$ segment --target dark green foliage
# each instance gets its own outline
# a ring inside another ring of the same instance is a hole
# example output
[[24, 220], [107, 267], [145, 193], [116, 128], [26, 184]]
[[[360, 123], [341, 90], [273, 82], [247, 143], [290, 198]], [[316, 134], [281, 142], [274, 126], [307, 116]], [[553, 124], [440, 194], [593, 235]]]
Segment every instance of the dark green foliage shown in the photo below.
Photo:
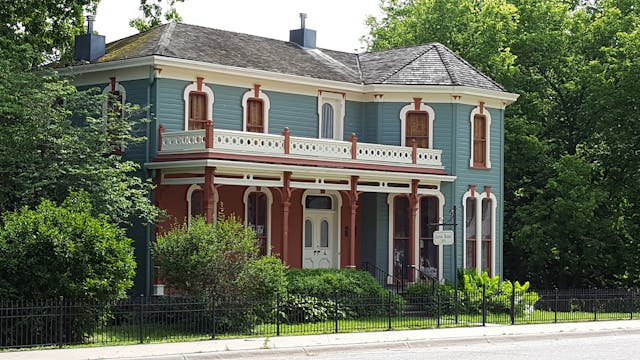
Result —
[[289, 295], [304, 297], [308, 296], [320, 299], [332, 300], [345, 305], [345, 311], [347, 315], [357, 317], [386, 314], [387, 310], [379, 306], [368, 306], [367, 303], [385, 303], [390, 295], [394, 314], [402, 312], [404, 305], [404, 301], [400, 296], [391, 293], [382, 287], [378, 283], [369, 273], [352, 269], [288, 269], [287, 274]]
[[[105, 308], [88, 304], [106, 304], [125, 297], [128, 289], [132, 286], [135, 267], [131, 242], [125, 235], [123, 229], [110, 223], [105, 215], [93, 216], [91, 205], [85, 193], [74, 194], [59, 206], [46, 199], [34, 209], [24, 207], [18, 211], [4, 214], [0, 236], [0, 298], [4, 300], [20, 301], [20, 313], [31, 314], [18, 322], [6, 322], [0, 329], [0, 346], [30, 345], [34, 338], [45, 343], [58, 342], [61, 326], [63, 341], [69, 343], [83, 342], [103, 319]], [[60, 306], [63, 306], [62, 324], [59, 322]], [[22, 336], [26, 328], [33, 337]], [[80, 302], [82, 306], [72, 306]]]
[[633, 286], [640, 284], [640, 196], [636, 186], [640, 181], [640, 158], [637, 153], [640, 140], [640, 123], [637, 119], [640, 73], [640, 2], [636, 0], [565, 1], [561, 0], [432, 0], [410, 1], [382, 0], [383, 17], [369, 19], [370, 33], [367, 40], [372, 50], [437, 41], [447, 46], [520, 97], [517, 102], [507, 107], [505, 114], [504, 249], [505, 277], [528, 278], [538, 287]]
[[110, 224], [105, 216], [92, 217], [92, 208], [86, 194], [74, 194], [61, 205], [57, 206], [49, 200], [44, 200], [35, 210], [25, 207], [16, 212], [4, 214], [2, 227], [0, 231], [0, 269], [0, 297], [4, 299], [21, 299], [25, 300], [54, 299], [60, 296], [76, 300], [97, 300], [103, 302], [108, 302], [124, 297], [131, 286], [135, 268], [131, 240], [126, 237], [123, 230], [115, 225]]
[[215, 224], [208, 224], [201, 218], [192, 219], [190, 226], [184, 225], [178, 226], [158, 237], [153, 249], [155, 262], [162, 270], [165, 281], [183, 295], [190, 296], [201, 299], [214, 299], [216, 308], [225, 309], [217, 319], [216, 327], [221, 331], [242, 331], [250, 328], [260, 319], [270, 314], [277, 293], [286, 291], [285, 267], [280, 260], [274, 257], [259, 257], [255, 231], [246, 227], [233, 216], [227, 217], [220, 213]]
[[291, 296], [285, 296], [280, 305], [279, 311], [280, 321], [283, 323], [295, 324], [300, 323], [307, 323], [320, 322], [330, 320], [341, 319], [345, 319], [349, 317], [348, 312], [341, 303], [336, 310], [336, 302], [329, 299], [320, 299], [310, 296], [289, 295]]

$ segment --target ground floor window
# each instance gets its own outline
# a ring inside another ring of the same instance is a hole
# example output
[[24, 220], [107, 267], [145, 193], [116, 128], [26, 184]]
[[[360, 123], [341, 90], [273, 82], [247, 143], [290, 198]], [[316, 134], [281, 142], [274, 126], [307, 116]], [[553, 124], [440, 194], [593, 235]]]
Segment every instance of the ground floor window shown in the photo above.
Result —
[[463, 198], [464, 214], [464, 238], [465, 268], [470, 269], [474, 269], [480, 272], [486, 272], [493, 276], [495, 272], [494, 264], [495, 246], [496, 198], [494, 194], [490, 192], [490, 188], [487, 187], [488, 190], [482, 193], [471, 192], [467, 192]]
[[482, 213], [481, 236], [482, 240], [481, 249], [481, 267], [482, 271], [486, 271], [490, 274], [492, 273], [491, 268], [492, 268], [491, 264], [492, 246], [492, 225], [493, 221], [492, 206], [492, 201], [489, 197], [482, 200]]
[[467, 198], [465, 206], [465, 249], [466, 247], [465, 256], [465, 263], [467, 268], [476, 268], [476, 202], [475, 198]]
[[248, 193], [246, 200], [246, 225], [252, 228], [256, 233], [261, 255], [267, 255], [267, 237], [269, 224], [268, 221], [268, 200], [266, 194], [262, 192], [255, 191]]
[[399, 278], [401, 277], [407, 280], [408, 276], [407, 268], [409, 263], [409, 240], [410, 236], [409, 229], [409, 199], [405, 196], [396, 196], [393, 201], [393, 212], [394, 216], [393, 233], [393, 263], [394, 275]]
[[438, 278], [438, 270], [439, 250], [438, 246], [433, 243], [433, 232], [438, 229], [439, 209], [439, 203], [437, 197], [428, 196], [420, 198], [420, 228], [419, 251], [420, 256], [419, 263], [420, 269], [422, 273], [429, 277], [434, 278]]

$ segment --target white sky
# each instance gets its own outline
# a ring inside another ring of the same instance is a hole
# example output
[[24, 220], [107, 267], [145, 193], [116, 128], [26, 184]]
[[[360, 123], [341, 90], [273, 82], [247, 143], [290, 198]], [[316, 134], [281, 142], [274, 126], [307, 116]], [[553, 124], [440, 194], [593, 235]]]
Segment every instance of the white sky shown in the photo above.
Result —
[[[364, 21], [368, 15], [379, 16], [378, 0], [185, 0], [184, 4], [179, 2], [176, 6], [185, 23], [244, 33], [288, 41], [289, 30], [300, 28], [299, 12], [307, 13], [306, 27], [317, 31], [317, 47], [350, 52], [363, 52], [364, 44], [359, 40], [367, 31]], [[129, 20], [140, 15], [139, 0], [101, 0], [97, 12], [94, 30], [105, 36], [107, 43], [135, 34], [136, 30], [128, 26]]]

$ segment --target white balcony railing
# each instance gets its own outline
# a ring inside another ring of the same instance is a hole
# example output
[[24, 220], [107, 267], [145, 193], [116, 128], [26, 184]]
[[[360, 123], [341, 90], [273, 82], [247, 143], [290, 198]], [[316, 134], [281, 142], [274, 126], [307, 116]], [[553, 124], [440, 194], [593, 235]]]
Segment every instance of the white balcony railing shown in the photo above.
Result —
[[287, 128], [281, 135], [225, 130], [211, 129], [211, 146], [207, 146], [207, 130], [198, 130], [174, 132], [165, 132], [161, 129], [161, 139], [160, 154], [194, 152], [205, 151], [209, 148], [215, 151], [261, 155], [274, 155], [278, 156], [343, 161], [361, 161], [400, 165], [416, 165], [442, 167], [441, 150], [386, 145], [357, 142], [354, 135], [350, 141], [341, 141], [290, 136]]

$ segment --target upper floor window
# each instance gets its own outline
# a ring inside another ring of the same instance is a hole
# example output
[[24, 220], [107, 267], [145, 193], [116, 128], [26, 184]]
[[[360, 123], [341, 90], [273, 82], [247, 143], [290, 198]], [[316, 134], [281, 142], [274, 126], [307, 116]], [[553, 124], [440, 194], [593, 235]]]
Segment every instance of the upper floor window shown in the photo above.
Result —
[[263, 133], [268, 133], [268, 128], [270, 104], [269, 97], [260, 89], [260, 85], [255, 84], [254, 89], [248, 91], [244, 94], [242, 99], [243, 115], [243, 131]]
[[429, 116], [427, 112], [421, 111], [420, 112], [412, 111], [407, 114], [406, 119], [405, 146], [411, 146], [414, 140], [418, 148], [429, 148]]
[[421, 101], [421, 98], [415, 98], [413, 103], [405, 105], [400, 111], [401, 133], [401, 146], [411, 146], [414, 139], [417, 147], [424, 148], [433, 148], [433, 125], [435, 118], [435, 113], [432, 107]]
[[345, 110], [345, 94], [325, 91], [320, 90], [318, 97], [318, 117], [319, 121], [318, 128], [318, 137], [322, 139], [328, 139], [343, 140], [343, 133]]
[[322, 106], [322, 115], [320, 133], [320, 138], [333, 139], [334, 137], [335, 113], [333, 105], [329, 103], [324, 103]]
[[112, 114], [112, 116], [117, 116], [122, 117], [124, 109], [124, 104], [126, 100], [126, 91], [124, 87], [120, 83], [115, 80], [115, 78], [110, 78], [110, 84], [103, 89], [102, 94], [108, 95], [103, 105], [103, 111], [105, 118]]
[[204, 129], [208, 121], [213, 119], [213, 111], [214, 95], [212, 89], [204, 84], [204, 79], [198, 76], [197, 81], [185, 87], [183, 94], [183, 98], [185, 105], [185, 130], [193, 130]]
[[490, 153], [490, 133], [491, 117], [489, 111], [484, 108], [484, 104], [482, 102], [481, 105], [473, 110], [470, 117], [471, 137], [471, 144], [470, 167], [474, 168], [485, 169], [491, 168]]

